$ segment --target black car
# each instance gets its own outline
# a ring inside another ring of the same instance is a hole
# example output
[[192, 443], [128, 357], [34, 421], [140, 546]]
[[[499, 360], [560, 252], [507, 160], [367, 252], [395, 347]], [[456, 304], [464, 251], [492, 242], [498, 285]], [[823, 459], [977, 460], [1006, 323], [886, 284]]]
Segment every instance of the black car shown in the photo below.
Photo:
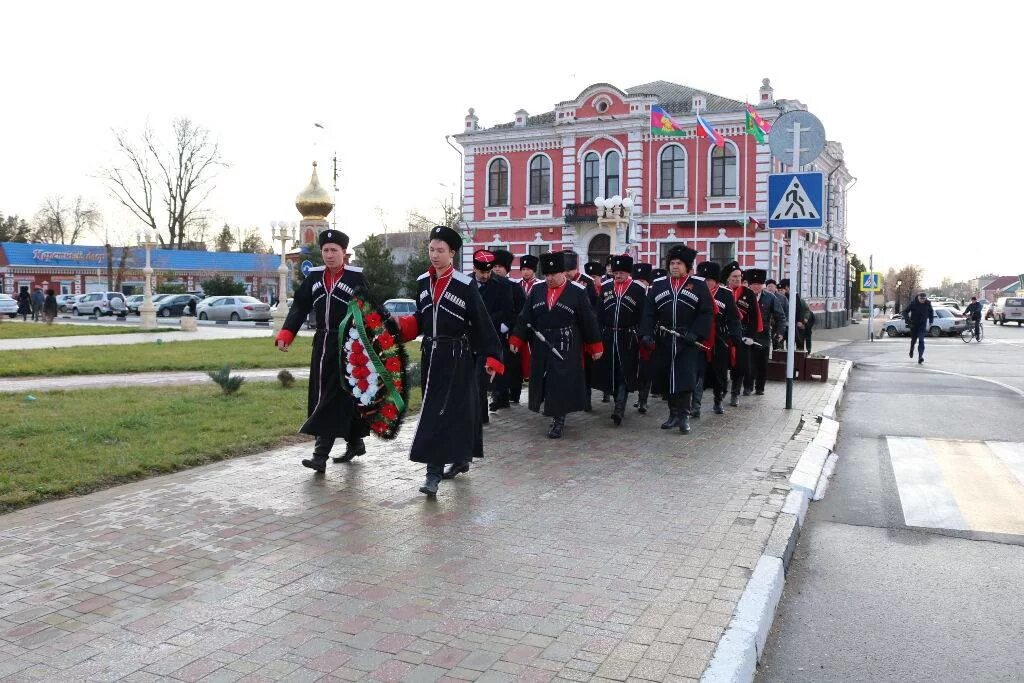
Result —
[[161, 301], [157, 305], [157, 315], [160, 317], [179, 317], [188, 312], [189, 301], [198, 301], [198, 297], [187, 294], [169, 296]]

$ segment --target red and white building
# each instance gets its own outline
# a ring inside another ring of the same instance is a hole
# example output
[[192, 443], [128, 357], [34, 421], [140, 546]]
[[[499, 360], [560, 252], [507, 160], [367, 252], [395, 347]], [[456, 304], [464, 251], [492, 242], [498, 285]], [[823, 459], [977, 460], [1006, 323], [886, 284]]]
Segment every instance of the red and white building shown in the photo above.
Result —
[[[573, 99], [557, 104], [551, 112], [533, 116], [520, 109], [512, 122], [482, 128], [473, 108], [466, 117], [463, 132], [455, 137], [464, 149], [463, 224], [471, 248], [463, 250], [464, 266], [471, 269], [471, 253], [476, 247], [505, 248], [518, 255], [573, 248], [585, 260], [604, 261], [610, 253], [630, 252], [636, 258], [659, 266], [672, 245], [683, 243], [699, 251], [698, 260], [739, 261], [742, 267], [766, 268], [775, 279], [787, 276], [789, 255], [788, 233], [767, 231], [767, 174], [786, 169], [770, 158], [768, 147], [745, 133], [745, 102], [714, 95], [663, 80], [622, 90], [605, 82], [592, 85]], [[802, 295], [817, 315], [819, 327], [845, 325], [849, 318], [848, 306], [850, 281], [846, 229], [846, 192], [853, 179], [843, 160], [842, 145], [829, 141], [819, 158], [803, 170], [823, 170], [827, 179], [826, 228], [820, 232], [797, 231], [798, 284]], [[628, 228], [616, 231], [596, 222], [595, 197], [631, 196], [635, 205]], [[806, 108], [800, 101], [776, 99], [768, 79], [763, 79], [755, 109], [770, 122], [788, 110]], [[651, 136], [650, 109], [658, 104], [683, 125], [683, 137]], [[695, 136], [696, 110], [727, 139], [723, 149]]]

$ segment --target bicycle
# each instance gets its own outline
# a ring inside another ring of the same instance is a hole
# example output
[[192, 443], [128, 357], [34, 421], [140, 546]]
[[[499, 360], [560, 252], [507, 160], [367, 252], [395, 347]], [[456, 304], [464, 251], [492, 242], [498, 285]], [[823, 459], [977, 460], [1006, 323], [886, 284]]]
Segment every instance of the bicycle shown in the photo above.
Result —
[[[968, 344], [975, 339], [973, 321], [970, 321], [968, 327], [961, 332], [960, 336], [963, 342]], [[984, 336], [984, 325], [979, 322], [978, 329], [978, 335], [976, 340], [979, 344]]]

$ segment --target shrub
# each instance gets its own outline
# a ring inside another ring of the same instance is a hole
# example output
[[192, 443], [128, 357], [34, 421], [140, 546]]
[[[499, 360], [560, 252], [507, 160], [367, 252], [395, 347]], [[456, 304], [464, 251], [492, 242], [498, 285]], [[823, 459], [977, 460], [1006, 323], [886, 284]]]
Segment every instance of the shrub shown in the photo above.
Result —
[[224, 395], [231, 395], [238, 391], [244, 381], [244, 377], [236, 375], [231, 375], [231, 367], [226, 365], [216, 372], [209, 372], [208, 374], [214, 382], [220, 386]]

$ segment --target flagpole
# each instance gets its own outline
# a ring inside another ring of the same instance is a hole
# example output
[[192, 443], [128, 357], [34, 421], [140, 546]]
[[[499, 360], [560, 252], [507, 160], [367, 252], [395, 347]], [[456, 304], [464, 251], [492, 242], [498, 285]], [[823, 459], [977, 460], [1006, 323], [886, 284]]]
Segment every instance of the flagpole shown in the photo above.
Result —
[[743, 238], [744, 250], [746, 247], [746, 239], [747, 225], [749, 221], [748, 214], [749, 209], [748, 200], [748, 185], [745, 175], [745, 170], [748, 163], [747, 156], [749, 152], [749, 134], [744, 125], [744, 146], [743, 157], [741, 163], [741, 183], [742, 200], [744, 213], [743, 228]]
[[697, 119], [695, 123], [695, 150], [696, 164], [694, 198], [694, 243], [692, 248], [696, 249], [697, 237], [698, 230], [697, 225], [697, 215], [699, 211], [699, 192], [700, 162], [699, 142], [700, 136], [697, 131], [700, 127], [699, 116], [699, 104], [695, 109]]
[[654, 185], [657, 177], [653, 165], [653, 149], [654, 135], [652, 129], [649, 136], [648, 164], [648, 187], [649, 202], [647, 208], [647, 234], [648, 246], [653, 240], [652, 225], [652, 217], [655, 205], [654, 192]]

